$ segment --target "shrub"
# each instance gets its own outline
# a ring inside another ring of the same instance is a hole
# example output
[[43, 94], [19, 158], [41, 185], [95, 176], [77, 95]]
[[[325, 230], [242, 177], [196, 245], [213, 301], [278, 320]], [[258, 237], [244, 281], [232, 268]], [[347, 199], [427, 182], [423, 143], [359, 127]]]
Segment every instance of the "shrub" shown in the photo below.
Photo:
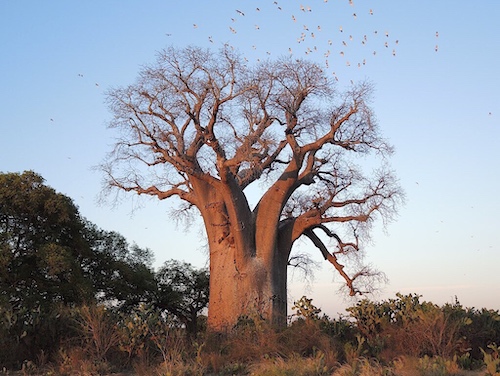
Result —
[[293, 354], [286, 358], [279, 357], [275, 358], [268, 358], [254, 364], [250, 368], [250, 375], [267, 376], [315, 376], [330, 375], [332, 369], [325, 362], [325, 355], [319, 351], [314, 357], [303, 357], [297, 354]]
[[456, 354], [460, 355], [466, 351], [463, 336], [464, 327], [470, 324], [471, 320], [467, 318], [458, 302], [453, 305], [438, 306], [428, 302], [420, 302], [420, 296], [415, 294], [404, 295], [397, 293], [397, 298], [381, 302], [372, 302], [368, 300], [363, 300], [353, 307], [347, 309], [355, 320], [356, 326], [367, 342], [369, 355], [382, 358], [386, 360], [402, 355], [415, 356], [433, 356], [450, 357]]
[[500, 346], [498, 346], [494, 343], [487, 346], [491, 351], [488, 352], [481, 348], [481, 352], [483, 353], [483, 360], [486, 366], [487, 372], [486, 374], [490, 376], [500, 376]]

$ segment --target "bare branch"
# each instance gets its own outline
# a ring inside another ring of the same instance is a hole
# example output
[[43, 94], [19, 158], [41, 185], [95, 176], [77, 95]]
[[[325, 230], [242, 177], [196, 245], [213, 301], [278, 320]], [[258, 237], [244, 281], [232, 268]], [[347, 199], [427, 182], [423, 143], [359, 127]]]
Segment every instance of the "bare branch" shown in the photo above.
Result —
[[[363, 293], [357, 289], [354, 284], [356, 279], [360, 275], [354, 275], [351, 279], [344, 270], [344, 265], [340, 264], [335, 254], [330, 253], [327, 249], [325, 245], [318, 236], [314, 233], [312, 229], [309, 229], [303, 233], [308, 237], [321, 252], [325, 260], [329, 261], [335, 268], [338, 272], [344, 279], [349, 290], [350, 297], [359, 294]], [[333, 237], [334, 235], [328, 231], [327, 235], [331, 234]], [[335, 239], [340, 239], [335, 234]], [[340, 241], [339, 243], [340, 248], [342, 243]]]

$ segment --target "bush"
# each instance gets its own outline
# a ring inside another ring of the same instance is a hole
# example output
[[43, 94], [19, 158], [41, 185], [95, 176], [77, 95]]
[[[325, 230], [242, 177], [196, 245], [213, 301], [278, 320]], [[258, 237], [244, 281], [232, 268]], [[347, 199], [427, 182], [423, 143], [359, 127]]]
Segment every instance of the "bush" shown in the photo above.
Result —
[[33, 308], [21, 306], [17, 307], [9, 304], [2, 304], [0, 308], [0, 363], [5, 367], [18, 369], [28, 362], [39, 365], [55, 360], [59, 347], [77, 334], [71, 318], [72, 310], [62, 305], [54, 305], [47, 307], [39, 305]]
[[370, 355], [376, 357], [380, 356], [385, 360], [389, 361], [397, 356], [404, 355], [417, 357], [426, 355], [431, 356], [451, 357], [456, 354], [460, 355], [465, 352], [463, 333], [464, 328], [472, 322], [467, 318], [458, 302], [454, 305], [446, 305], [441, 307], [428, 302], [420, 302], [420, 296], [415, 294], [403, 295], [398, 293], [397, 298], [381, 302], [372, 302], [364, 299], [355, 306], [348, 309], [355, 322], [357, 328], [366, 340]]

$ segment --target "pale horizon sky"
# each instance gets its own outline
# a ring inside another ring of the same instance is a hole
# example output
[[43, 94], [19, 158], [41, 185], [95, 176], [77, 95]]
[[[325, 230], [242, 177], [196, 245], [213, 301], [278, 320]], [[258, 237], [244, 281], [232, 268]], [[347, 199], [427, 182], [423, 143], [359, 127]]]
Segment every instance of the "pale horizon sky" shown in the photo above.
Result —
[[[44, 177], [48, 185], [74, 199], [82, 215], [104, 229], [118, 231], [130, 241], [155, 251], [157, 267], [170, 258], [187, 261], [199, 268], [207, 263], [200, 223], [186, 230], [169, 216], [170, 203], [129, 195], [116, 206], [98, 204], [102, 175], [91, 168], [102, 161], [113, 145], [113, 132], [105, 127], [112, 117], [104, 103], [106, 89], [133, 83], [142, 65], [154, 62], [156, 52], [168, 46], [184, 47], [190, 45], [219, 49], [226, 42], [244, 54], [251, 62], [291, 54], [318, 62], [337, 80], [339, 88], [347, 87], [351, 81], [369, 79], [376, 87], [373, 106], [382, 132], [397, 150], [390, 162], [406, 194], [406, 204], [385, 231], [378, 225], [366, 247], [367, 260], [387, 275], [389, 282], [376, 299], [392, 298], [396, 292], [421, 294], [425, 300], [440, 304], [453, 302], [455, 295], [465, 307], [500, 309], [500, 197], [500, 76], [497, 69], [500, 56], [499, 1], [433, 1], [359, 0], [299, 1], [189, 0], [185, 1], [149, 0], [67, 1], [0, 0], [0, 105], [0, 172], [36, 171]], [[304, 294], [331, 317], [350, 305], [338, 293], [333, 270], [325, 262], [308, 287], [296, 277], [290, 285], [290, 304]], [[304, 240], [299, 246], [322, 262], [318, 251]]]

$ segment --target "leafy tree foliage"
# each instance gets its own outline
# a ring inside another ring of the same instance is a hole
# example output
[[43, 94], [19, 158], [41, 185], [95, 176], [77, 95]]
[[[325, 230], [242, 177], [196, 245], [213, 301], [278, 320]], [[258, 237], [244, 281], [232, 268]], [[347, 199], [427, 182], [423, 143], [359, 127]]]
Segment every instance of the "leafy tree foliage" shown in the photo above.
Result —
[[42, 177], [31, 171], [20, 174], [11, 173], [0, 175], [0, 271], [3, 302], [33, 306], [51, 302], [80, 303], [97, 299], [115, 300], [132, 304], [145, 298], [146, 291], [154, 291], [154, 275], [151, 269], [152, 255], [151, 251], [128, 243], [123, 236], [115, 232], [103, 230], [81, 217], [76, 207], [70, 198], [45, 185]]
[[106, 231], [87, 221], [85, 225], [85, 238], [93, 252], [93, 256], [86, 268], [94, 283], [96, 297], [98, 301], [111, 301], [125, 310], [141, 302], [148, 302], [152, 300], [156, 285], [154, 273], [152, 269], [153, 255], [151, 250], [141, 248], [134, 244], [130, 245], [122, 235], [113, 231]]
[[77, 208], [70, 198], [56, 192], [51, 188], [46, 186], [42, 177], [34, 172], [29, 171], [22, 174], [9, 173], [0, 175], [0, 282], [2, 301], [17, 305], [33, 306], [47, 302], [78, 303], [92, 298], [94, 291], [91, 280], [86, 278], [85, 270], [80, 266], [92, 257], [92, 252], [82, 235], [84, 227]]
[[136, 302], [150, 299], [155, 285], [151, 264], [152, 256], [151, 251], [129, 244], [119, 233], [101, 230], [81, 217], [77, 208], [70, 198], [45, 185], [42, 177], [34, 172], [28, 171], [21, 173], [0, 173], [0, 364], [12, 364], [23, 359], [34, 359], [42, 348], [47, 355], [57, 349], [58, 343], [72, 332], [66, 309], [85, 303], [107, 300], [126, 308]]
[[178, 318], [186, 327], [187, 331], [191, 334], [195, 334], [198, 326], [198, 316], [207, 306], [209, 298], [209, 274], [207, 269], [195, 269], [191, 264], [174, 260], [168, 260], [156, 273], [158, 292], [156, 303], [158, 307], [166, 310]]

